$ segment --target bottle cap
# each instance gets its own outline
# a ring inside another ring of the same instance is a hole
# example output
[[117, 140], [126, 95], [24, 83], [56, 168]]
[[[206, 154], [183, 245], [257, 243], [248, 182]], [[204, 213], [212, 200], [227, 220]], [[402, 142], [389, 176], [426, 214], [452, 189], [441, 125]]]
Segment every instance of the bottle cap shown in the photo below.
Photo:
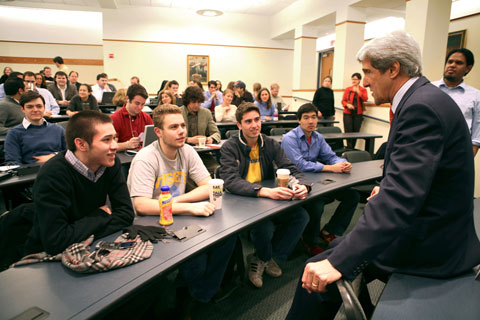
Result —
[[162, 186], [161, 189], [162, 192], [170, 191], [170, 190], [169, 186]]

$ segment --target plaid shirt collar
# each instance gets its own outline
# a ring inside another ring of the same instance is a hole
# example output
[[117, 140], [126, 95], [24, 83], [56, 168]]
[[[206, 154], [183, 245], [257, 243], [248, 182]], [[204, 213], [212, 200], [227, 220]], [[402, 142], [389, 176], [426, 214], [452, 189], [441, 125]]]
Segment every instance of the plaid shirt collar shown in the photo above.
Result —
[[100, 166], [96, 173], [92, 171], [76, 157], [74, 153], [69, 150], [68, 149], [65, 155], [65, 158], [75, 169], [77, 171], [89, 180], [95, 183], [98, 181], [105, 171], [106, 167], [104, 166]]

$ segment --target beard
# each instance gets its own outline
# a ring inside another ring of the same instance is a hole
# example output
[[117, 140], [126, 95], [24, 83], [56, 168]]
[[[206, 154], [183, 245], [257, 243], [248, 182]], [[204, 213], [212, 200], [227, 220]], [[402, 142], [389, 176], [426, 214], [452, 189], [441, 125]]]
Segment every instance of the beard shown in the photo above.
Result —
[[459, 81], [461, 79], [455, 78], [457, 77], [445, 75], [444, 78], [445, 79], [450, 82], [454, 82], [454, 83]]

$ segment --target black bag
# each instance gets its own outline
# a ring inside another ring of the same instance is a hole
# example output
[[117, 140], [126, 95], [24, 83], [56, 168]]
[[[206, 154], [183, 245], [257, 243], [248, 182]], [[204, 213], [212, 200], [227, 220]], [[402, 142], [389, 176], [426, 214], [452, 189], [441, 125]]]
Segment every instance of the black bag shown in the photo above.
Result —
[[27, 237], [33, 225], [34, 213], [34, 203], [27, 203], [19, 206], [0, 217], [0, 272], [8, 268], [13, 263], [21, 259], [23, 256], [24, 245], [27, 239]]

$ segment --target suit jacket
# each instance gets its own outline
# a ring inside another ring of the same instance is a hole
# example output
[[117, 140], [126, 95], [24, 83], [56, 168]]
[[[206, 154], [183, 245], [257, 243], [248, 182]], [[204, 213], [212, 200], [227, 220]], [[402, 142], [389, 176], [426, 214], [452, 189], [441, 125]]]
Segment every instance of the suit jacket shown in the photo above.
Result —
[[353, 231], [333, 244], [327, 259], [348, 279], [353, 279], [367, 264], [372, 263], [386, 271], [441, 278], [455, 275], [467, 271], [480, 262], [480, 244], [474, 229], [473, 215], [474, 167], [470, 135], [462, 114], [452, 99], [430, 83], [426, 78], [420, 77], [406, 92], [397, 108], [391, 127], [387, 144], [384, 171], [379, 193], [371, 199]]
[[[56, 101], [61, 101], [63, 100], [62, 95], [60, 90], [55, 83], [53, 83], [47, 86], [48, 89], [52, 94]], [[72, 85], [67, 85], [65, 93], [65, 100], [66, 100], [70, 101], [76, 94], [77, 96], [77, 90], [76, 86]]]
[[[213, 119], [211, 112], [207, 109], [200, 107], [198, 111], [198, 135], [203, 135], [207, 137], [212, 137], [215, 143], [219, 143], [221, 140], [220, 132]], [[186, 106], [181, 106], [182, 113], [187, 129], [189, 125], [188, 120], [188, 110]], [[188, 133], [188, 128], [187, 131]]]
[[24, 113], [21, 110], [21, 106], [14, 99], [7, 95], [0, 103], [0, 134], [6, 134], [9, 130], [11, 128], [21, 123], [24, 117]]

